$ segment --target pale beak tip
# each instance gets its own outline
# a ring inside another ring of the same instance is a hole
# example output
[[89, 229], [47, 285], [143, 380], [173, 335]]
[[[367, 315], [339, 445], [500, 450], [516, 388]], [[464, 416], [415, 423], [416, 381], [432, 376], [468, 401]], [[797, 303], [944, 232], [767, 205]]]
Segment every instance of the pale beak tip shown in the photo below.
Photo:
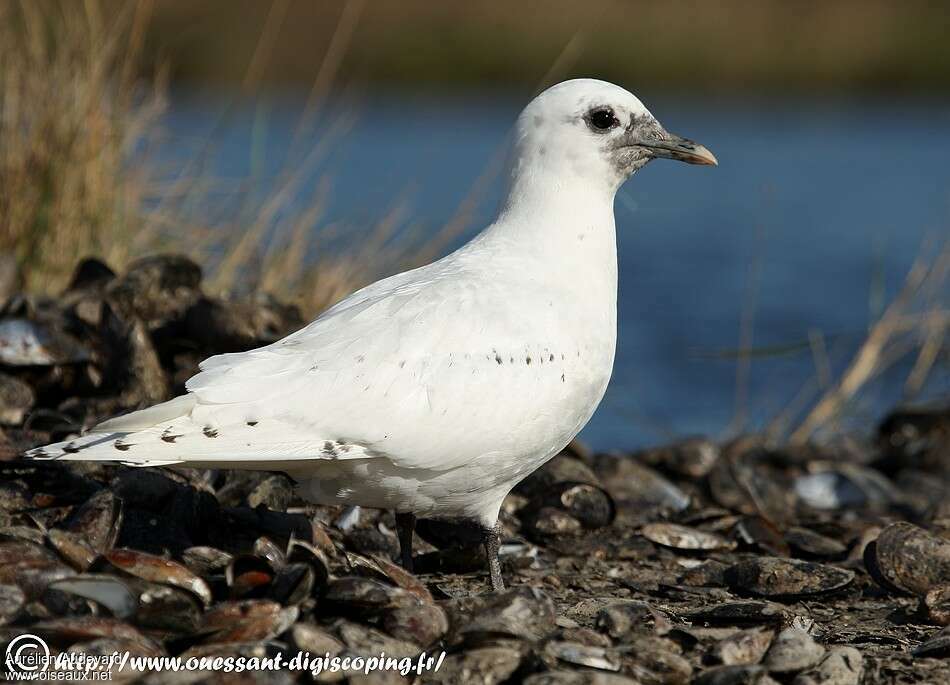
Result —
[[718, 166], [718, 161], [714, 154], [705, 147], [701, 145], [697, 145], [695, 150], [693, 152], [695, 161], [693, 162], [696, 164], [703, 165]]

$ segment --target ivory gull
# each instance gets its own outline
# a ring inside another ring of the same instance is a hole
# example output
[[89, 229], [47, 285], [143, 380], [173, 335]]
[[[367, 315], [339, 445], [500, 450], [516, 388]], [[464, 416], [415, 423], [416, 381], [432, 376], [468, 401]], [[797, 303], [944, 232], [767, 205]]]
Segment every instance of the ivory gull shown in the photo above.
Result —
[[492, 589], [502, 590], [497, 519], [501, 503], [512, 487], [557, 453], [584, 427], [601, 400], [611, 375], [616, 343], [617, 261], [613, 203], [618, 186], [654, 158], [669, 158], [696, 164], [716, 165], [715, 158], [705, 147], [668, 133], [632, 93], [600, 80], [578, 79], [552, 86], [530, 102], [517, 119], [506, 199], [495, 221], [464, 246], [434, 263], [383, 279], [343, 299], [304, 328], [275, 343], [252, 351], [210, 357], [187, 383], [187, 394], [158, 405], [105, 421], [84, 436], [30, 451], [31, 458], [113, 461], [131, 465], [280, 470], [296, 479], [302, 497], [315, 502], [395, 509], [404, 564], [409, 568], [415, 517], [462, 519], [476, 522], [482, 532]]

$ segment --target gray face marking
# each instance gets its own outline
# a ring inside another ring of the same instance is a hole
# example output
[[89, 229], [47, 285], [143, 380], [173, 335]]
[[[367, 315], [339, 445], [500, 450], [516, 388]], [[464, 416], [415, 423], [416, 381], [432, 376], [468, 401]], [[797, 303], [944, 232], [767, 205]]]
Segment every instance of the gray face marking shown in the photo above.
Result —
[[606, 145], [605, 150], [609, 156], [616, 172], [622, 177], [626, 178], [647, 164], [653, 158], [645, 148], [635, 145], [636, 141], [663, 139], [667, 134], [657, 121], [653, 118], [648, 116], [632, 117], [630, 122], [625, 128], [623, 134], [614, 138]]
[[577, 101], [577, 108], [574, 113], [565, 117], [566, 121], [583, 127], [586, 133], [598, 146], [601, 152], [615, 173], [617, 181], [622, 182], [653, 159], [651, 152], [646, 148], [636, 145], [637, 141], [663, 139], [669, 136], [652, 115], [645, 113], [632, 114], [626, 107], [607, 101], [583, 99]]

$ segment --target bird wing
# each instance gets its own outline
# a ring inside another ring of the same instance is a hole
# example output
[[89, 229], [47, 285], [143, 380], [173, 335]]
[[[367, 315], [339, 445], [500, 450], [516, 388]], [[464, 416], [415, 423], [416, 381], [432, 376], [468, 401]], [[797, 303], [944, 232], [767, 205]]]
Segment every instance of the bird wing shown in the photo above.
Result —
[[540, 399], [564, 385], [552, 363], [555, 352], [545, 338], [558, 324], [554, 306], [539, 309], [529, 282], [519, 289], [456, 270], [438, 269], [437, 264], [379, 282], [347, 298], [306, 327], [276, 343], [248, 352], [215, 356], [202, 363], [200, 372], [187, 382], [188, 396], [104, 423], [84, 439], [45, 448], [36, 456], [119, 461], [132, 464], [186, 463], [190, 465], [293, 470], [308, 460], [384, 458], [401, 468], [450, 469], [494, 450], [509, 449], [552, 404]]

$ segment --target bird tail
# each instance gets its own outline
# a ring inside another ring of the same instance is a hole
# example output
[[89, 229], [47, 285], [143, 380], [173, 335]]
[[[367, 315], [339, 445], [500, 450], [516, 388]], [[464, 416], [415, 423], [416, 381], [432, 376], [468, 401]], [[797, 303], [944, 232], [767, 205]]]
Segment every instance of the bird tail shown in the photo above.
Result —
[[123, 457], [127, 449], [122, 440], [134, 433], [154, 427], [158, 424], [179, 419], [189, 414], [196, 402], [193, 395], [183, 395], [158, 405], [107, 420], [93, 427], [86, 435], [72, 439], [39, 447], [26, 451], [24, 455], [27, 459], [44, 460], [94, 461], [107, 461], [139, 466], [161, 466], [183, 462], [181, 458], [135, 459], [127, 459]]

